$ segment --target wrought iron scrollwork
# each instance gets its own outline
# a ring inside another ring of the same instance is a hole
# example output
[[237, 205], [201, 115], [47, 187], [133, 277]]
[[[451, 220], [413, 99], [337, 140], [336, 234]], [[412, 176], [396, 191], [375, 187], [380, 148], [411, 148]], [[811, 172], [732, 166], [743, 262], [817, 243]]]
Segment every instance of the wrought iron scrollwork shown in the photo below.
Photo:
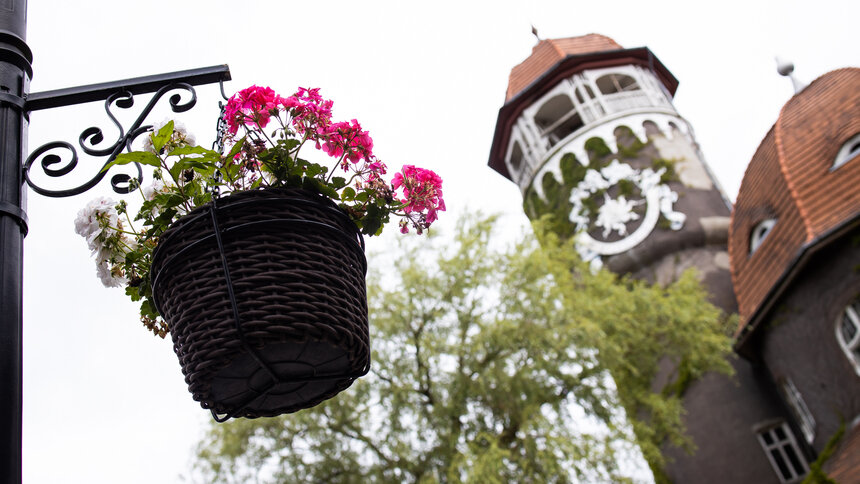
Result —
[[[105, 146], [105, 135], [101, 128], [89, 127], [81, 132], [78, 141], [81, 150], [87, 155], [98, 158], [107, 157], [98, 172], [89, 180], [74, 188], [52, 190], [38, 185], [30, 178], [30, 170], [37, 161], [42, 172], [49, 177], [61, 177], [70, 173], [77, 167], [79, 158], [77, 149], [70, 143], [63, 141], [55, 141], [44, 144], [31, 153], [23, 165], [23, 172], [26, 183], [36, 192], [49, 197], [66, 197], [81, 194], [96, 186], [107, 174], [107, 167], [123, 150], [130, 151], [132, 144], [136, 138], [152, 129], [152, 125], [144, 125], [145, 121], [160, 100], [172, 91], [178, 91], [168, 98], [170, 109], [175, 113], [186, 112], [196, 105], [197, 99], [194, 87], [190, 84], [183, 82], [176, 82], [164, 86], [155, 91], [150, 100], [126, 131], [113, 112], [111, 108], [130, 109], [134, 104], [134, 94], [128, 90], [122, 89], [110, 95], [105, 101], [105, 110], [107, 115], [119, 131], [119, 135], [114, 142]], [[116, 193], [124, 194], [132, 191], [143, 182], [143, 172], [139, 163], [134, 163], [137, 172], [136, 177], [122, 172], [111, 176], [111, 186]], [[60, 156], [56, 151], [64, 151], [67, 156]], [[183, 101], [183, 94], [190, 95], [189, 99]]]

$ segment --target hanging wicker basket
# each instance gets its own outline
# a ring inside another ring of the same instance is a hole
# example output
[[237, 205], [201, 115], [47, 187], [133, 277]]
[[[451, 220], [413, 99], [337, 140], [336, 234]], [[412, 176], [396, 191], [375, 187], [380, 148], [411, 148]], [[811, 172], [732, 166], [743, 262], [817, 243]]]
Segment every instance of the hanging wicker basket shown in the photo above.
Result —
[[299, 189], [268, 189], [236, 193], [195, 210], [180, 219], [163, 234], [154, 253], [151, 271], [154, 299], [161, 315], [168, 322], [175, 350], [193, 398], [212, 411], [214, 419], [273, 416], [311, 407], [349, 387], [355, 379], [368, 372], [370, 360], [365, 279], [366, 263], [362, 236], [352, 221], [327, 198]]

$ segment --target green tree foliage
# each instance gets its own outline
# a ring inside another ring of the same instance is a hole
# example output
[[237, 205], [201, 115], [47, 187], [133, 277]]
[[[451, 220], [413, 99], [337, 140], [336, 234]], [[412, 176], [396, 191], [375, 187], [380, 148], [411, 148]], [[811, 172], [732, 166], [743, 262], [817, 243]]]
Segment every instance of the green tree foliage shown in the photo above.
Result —
[[[722, 311], [707, 302], [707, 294], [699, 283], [695, 271], [689, 270], [667, 288], [603, 271], [594, 274], [578, 259], [571, 240], [561, 243], [554, 233], [546, 232], [542, 234], [542, 257], [552, 262], [554, 279], [563, 293], [562, 299], [566, 311], [579, 327], [589, 328], [594, 335], [587, 344], [598, 351], [601, 367], [610, 374], [616, 385], [619, 402], [629, 418], [639, 447], [659, 483], [665, 480], [662, 470], [665, 462], [659, 448], [668, 443], [693, 451], [692, 443], [684, 433], [682, 401], [683, 394], [688, 384], [710, 370], [729, 374], [732, 370], [727, 358], [731, 351], [731, 339], [725, 334]], [[666, 374], [668, 368], [673, 368], [670, 374]]]
[[[443, 245], [438, 238], [402, 244], [386, 277], [372, 276], [369, 284], [373, 355], [373, 371], [338, 396], [314, 408], [275, 418], [213, 424], [199, 450], [195, 472], [203, 482], [483, 482], [627, 482], [616, 465], [626, 441], [637, 440], [650, 462], [660, 462], [658, 447], [663, 441], [684, 442], [679, 391], [653, 392], [651, 386], [662, 358], [672, 358], [687, 376], [726, 367], [723, 358], [730, 346], [719, 330], [719, 311], [704, 301], [704, 293], [691, 274], [667, 288], [653, 287], [604, 272], [593, 274], [577, 259], [573, 248], [548, 234], [541, 235], [542, 250], [530, 237], [504, 250], [494, 238], [495, 219], [469, 216], [461, 220], [453, 241]], [[633, 418], [634, 438], [623, 412]]]

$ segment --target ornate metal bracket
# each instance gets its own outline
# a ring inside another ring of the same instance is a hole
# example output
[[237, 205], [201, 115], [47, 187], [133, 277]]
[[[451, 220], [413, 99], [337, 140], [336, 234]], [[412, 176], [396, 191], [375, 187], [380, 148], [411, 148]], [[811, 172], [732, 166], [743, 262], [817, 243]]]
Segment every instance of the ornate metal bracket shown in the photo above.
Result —
[[[144, 125], [145, 120], [161, 99], [173, 91], [168, 100], [171, 110], [176, 113], [188, 111], [196, 105], [197, 98], [194, 86], [218, 82], [222, 84], [221, 91], [223, 96], [223, 82], [231, 79], [228, 65], [223, 65], [156, 75], [31, 94], [24, 103], [25, 112], [104, 100], [106, 114], [119, 131], [119, 135], [114, 142], [103, 147], [96, 147], [104, 142], [104, 133], [99, 127], [89, 127], [81, 132], [78, 143], [84, 153], [93, 157], [106, 157], [99, 170], [91, 179], [76, 187], [67, 189], [51, 190], [35, 184], [30, 176], [30, 170], [37, 160], [43, 174], [52, 177], [61, 177], [73, 171], [78, 164], [78, 152], [72, 144], [64, 141], [55, 141], [44, 144], [30, 154], [23, 165], [23, 175], [27, 184], [36, 192], [49, 197], [66, 197], [84, 193], [99, 183], [108, 174], [104, 168], [124, 150], [130, 151], [132, 142], [140, 135], [151, 129], [151, 125]], [[130, 109], [134, 104], [134, 95], [155, 93], [126, 131], [113, 112], [112, 108]], [[129, 193], [136, 184], [142, 183], [142, 168], [136, 163], [137, 177], [126, 174], [116, 174], [111, 179], [112, 188], [117, 193]], [[68, 152], [67, 162], [57, 153], [57, 149]], [[183, 102], [183, 93], [191, 97]]]

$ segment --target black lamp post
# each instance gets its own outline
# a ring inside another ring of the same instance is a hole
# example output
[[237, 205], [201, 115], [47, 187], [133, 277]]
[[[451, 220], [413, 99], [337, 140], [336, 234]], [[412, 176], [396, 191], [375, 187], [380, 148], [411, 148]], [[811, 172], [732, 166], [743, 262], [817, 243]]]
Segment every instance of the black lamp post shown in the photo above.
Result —
[[31, 76], [32, 55], [25, 41], [26, 29], [26, 0], [8, 0], [0, 4], [0, 222], [0, 443], [0, 481], [8, 483], [20, 483], [22, 474], [21, 466], [22, 420], [22, 318], [23, 240], [27, 230], [26, 216], [22, 208], [23, 183], [22, 162], [27, 130], [24, 106]]
[[[9, 484], [20, 483], [22, 478], [22, 350], [23, 240], [27, 232], [27, 217], [22, 205], [25, 183], [38, 193], [51, 197], [67, 197], [85, 192], [102, 180], [106, 174], [101, 168], [130, 146], [135, 137], [148, 129], [144, 122], [158, 101], [172, 92], [179, 90], [190, 95], [190, 100], [183, 101], [178, 94], [170, 96], [169, 103], [174, 112], [184, 112], [196, 105], [196, 96], [193, 86], [230, 80], [229, 67], [223, 65], [38, 93], [29, 94], [29, 83], [32, 76], [32, 54], [26, 43], [26, 0], [0, 0], [0, 483]], [[29, 177], [30, 168], [37, 165], [49, 177], [60, 177], [72, 171], [77, 165], [78, 154], [74, 145], [60, 141], [48, 143], [36, 149], [25, 159], [29, 112], [95, 101], [105, 101], [105, 109], [120, 131], [120, 136], [113, 142], [103, 143], [104, 137], [100, 129], [89, 128], [81, 132], [78, 145], [87, 156], [104, 158], [104, 165], [93, 167], [94, 176], [88, 181], [72, 189], [51, 190], [36, 184]], [[126, 129], [118, 124], [111, 112], [112, 108], [130, 109], [135, 95], [154, 93], [130, 127]], [[116, 193], [128, 193], [131, 175], [119, 174], [112, 177], [111, 183]], [[64, 150], [71, 160], [64, 163], [53, 151]], [[95, 148], [96, 143], [109, 146]], [[138, 165], [138, 182], [142, 171]]]

